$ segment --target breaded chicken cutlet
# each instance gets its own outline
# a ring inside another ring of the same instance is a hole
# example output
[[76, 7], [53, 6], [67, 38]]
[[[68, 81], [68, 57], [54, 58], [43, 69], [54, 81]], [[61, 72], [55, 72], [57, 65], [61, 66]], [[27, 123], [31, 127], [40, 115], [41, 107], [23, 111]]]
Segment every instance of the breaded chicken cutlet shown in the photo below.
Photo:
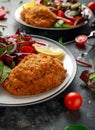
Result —
[[56, 14], [52, 12], [49, 8], [43, 5], [35, 5], [34, 7], [25, 9], [22, 10], [20, 15], [22, 20], [26, 22], [28, 24], [32, 25], [33, 26], [40, 27], [49, 28], [50, 27], [57, 21]]
[[16, 67], [12, 69], [7, 79], [3, 82], [2, 86], [10, 93], [14, 95], [20, 96], [40, 94], [40, 93], [45, 92], [54, 88], [60, 85], [64, 80], [66, 76], [67, 71], [64, 67], [63, 61], [62, 63], [59, 59], [53, 57], [42, 54], [32, 54], [27, 56], [16, 66]]

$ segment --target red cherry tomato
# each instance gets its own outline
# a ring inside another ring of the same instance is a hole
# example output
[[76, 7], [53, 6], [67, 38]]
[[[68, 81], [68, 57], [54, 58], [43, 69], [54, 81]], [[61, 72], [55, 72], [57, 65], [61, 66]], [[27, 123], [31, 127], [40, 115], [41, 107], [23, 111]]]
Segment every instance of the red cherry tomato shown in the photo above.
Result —
[[83, 45], [87, 42], [88, 38], [86, 35], [80, 35], [76, 37], [75, 40], [76, 44], [79, 45]]
[[82, 104], [82, 98], [80, 94], [76, 92], [70, 92], [65, 96], [64, 101], [64, 102], [66, 106], [69, 110], [75, 110], [79, 109]]
[[57, 16], [62, 17], [64, 17], [64, 12], [62, 10], [58, 10], [57, 15]]
[[5, 9], [1, 8], [0, 9], [0, 19], [3, 19], [6, 14], [6, 13]]
[[93, 11], [95, 11], [95, 2], [93, 1], [92, 1], [88, 3], [87, 6], [89, 8]]
[[34, 47], [32, 46], [22, 46], [20, 49], [21, 52], [26, 53], [34, 53], [35, 51]]

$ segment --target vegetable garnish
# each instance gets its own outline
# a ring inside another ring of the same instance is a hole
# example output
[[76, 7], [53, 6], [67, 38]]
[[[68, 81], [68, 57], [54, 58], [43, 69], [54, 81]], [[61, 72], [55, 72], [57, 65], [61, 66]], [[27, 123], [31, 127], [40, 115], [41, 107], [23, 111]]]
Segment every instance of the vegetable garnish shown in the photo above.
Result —
[[83, 82], [84, 81], [85, 84], [90, 88], [91, 88], [95, 89], [95, 58], [94, 61], [94, 71], [86, 70], [85, 70], [81, 73], [80, 78]]
[[0, 7], [0, 21], [2, 18], [3, 20], [6, 14], [6, 12], [4, 8]]
[[94, 59], [94, 72], [91, 74], [90, 75], [89, 79], [91, 80], [95, 80], [95, 57]]
[[60, 37], [58, 41], [61, 45], [65, 45], [62, 40], [62, 37]]
[[90, 64], [86, 62], [76, 59], [76, 63], [77, 62], [84, 65], [88, 67], [92, 67], [92, 64]]
[[11, 68], [5, 65], [4, 64], [1, 60], [0, 63], [0, 85], [3, 83], [8, 76], [11, 70]]
[[77, 92], [70, 92], [65, 96], [64, 100], [65, 106], [70, 110], [78, 110], [81, 106], [83, 101], [82, 100], [82, 96]]
[[76, 44], [80, 46], [82, 46], [87, 42], [88, 38], [86, 35], [80, 35], [76, 37], [75, 40]]
[[25, 9], [30, 8], [35, 6], [35, 1], [31, 1], [29, 2], [24, 4], [21, 6]]
[[67, 126], [62, 130], [88, 130], [88, 128], [86, 126], [78, 124], [71, 124]]
[[31, 46], [22, 46], [20, 49], [21, 52], [26, 53], [34, 53], [35, 51], [34, 47], [33, 46], [29, 47]]
[[91, 80], [95, 80], [95, 72], [91, 74], [89, 78]]
[[39, 44], [34, 44], [34, 47], [37, 52], [40, 53], [52, 56], [53, 57], [62, 58], [64, 55], [64, 53], [62, 49], [57, 47], [58, 48], [53, 47], [43, 46]]

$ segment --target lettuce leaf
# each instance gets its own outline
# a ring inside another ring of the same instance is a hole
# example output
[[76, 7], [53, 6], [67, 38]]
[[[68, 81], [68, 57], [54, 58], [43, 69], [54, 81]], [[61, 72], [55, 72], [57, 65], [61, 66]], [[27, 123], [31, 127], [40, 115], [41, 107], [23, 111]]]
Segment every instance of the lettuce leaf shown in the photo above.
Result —
[[4, 64], [1, 60], [0, 62], [0, 84], [1, 84], [5, 81], [9, 74], [11, 70], [11, 68], [5, 65]]

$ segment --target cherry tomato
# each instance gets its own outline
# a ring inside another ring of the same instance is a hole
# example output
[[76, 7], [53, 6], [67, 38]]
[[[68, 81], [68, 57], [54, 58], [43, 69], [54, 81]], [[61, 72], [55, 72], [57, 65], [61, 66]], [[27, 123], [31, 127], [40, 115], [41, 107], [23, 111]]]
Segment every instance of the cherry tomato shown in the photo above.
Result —
[[34, 53], [35, 51], [34, 47], [32, 46], [22, 46], [20, 49], [21, 52], [26, 53]]
[[93, 1], [92, 1], [88, 3], [87, 6], [89, 8], [93, 11], [95, 11], [95, 2]]
[[6, 13], [5, 9], [1, 8], [0, 9], [0, 19], [3, 19], [6, 14]]
[[64, 17], [64, 12], [62, 10], [58, 10], [57, 15], [57, 16], [62, 17]]
[[88, 38], [86, 35], [80, 35], [76, 37], [75, 40], [76, 44], [81, 46], [82, 45], [83, 45], [87, 42]]
[[70, 92], [65, 96], [64, 101], [64, 102], [66, 106], [69, 110], [75, 110], [79, 109], [82, 104], [82, 98], [80, 94], [76, 92]]

